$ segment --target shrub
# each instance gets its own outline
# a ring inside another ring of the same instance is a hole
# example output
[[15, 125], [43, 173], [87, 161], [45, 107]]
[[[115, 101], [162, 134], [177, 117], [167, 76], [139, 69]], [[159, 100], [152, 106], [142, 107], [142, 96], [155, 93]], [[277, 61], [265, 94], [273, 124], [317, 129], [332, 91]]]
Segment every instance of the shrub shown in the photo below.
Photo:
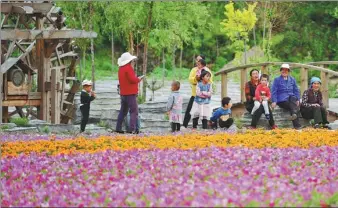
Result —
[[26, 127], [30, 126], [29, 123], [29, 122], [28, 118], [24, 118], [26, 117], [22, 118], [13, 118], [9, 121], [11, 121], [11, 123], [15, 123], [18, 127]]

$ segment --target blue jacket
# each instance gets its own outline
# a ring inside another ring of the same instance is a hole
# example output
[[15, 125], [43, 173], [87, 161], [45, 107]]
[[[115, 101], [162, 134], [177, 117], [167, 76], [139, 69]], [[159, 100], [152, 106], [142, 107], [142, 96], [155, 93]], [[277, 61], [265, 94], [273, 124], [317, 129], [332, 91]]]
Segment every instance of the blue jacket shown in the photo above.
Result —
[[287, 80], [283, 80], [285, 79], [281, 76], [276, 78], [275, 78], [273, 83], [271, 92], [272, 96], [272, 102], [277, 102], [275, 103], [283, 102], [288, 100], [290, 96], [294, 96], [298, 99], [296, 100], [300, 100], [300, 92], [295, 79], [289, 75]]
[[194, 101], [198, 103], [199, 104], [209, 104], [210, 102], [212, 91], [212, 86], [209, 82], [208, 84], [203, 84], [203, 82], [201, 81], [197, 83], [196, 90], [196, 95]]
[[210, 119], [211, 121], [216, 122], [217, 122], [217, 121], [221, 116], [231, 114], [231, 109], [225, 109], [222, 107], [219, 108], [215, 111]]

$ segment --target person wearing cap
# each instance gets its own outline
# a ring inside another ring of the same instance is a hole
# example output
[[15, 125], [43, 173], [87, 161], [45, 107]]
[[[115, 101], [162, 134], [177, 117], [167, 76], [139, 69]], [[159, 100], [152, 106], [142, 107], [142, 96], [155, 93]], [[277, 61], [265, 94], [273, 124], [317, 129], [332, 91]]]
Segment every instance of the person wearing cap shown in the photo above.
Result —
[[122, 130], [122, 124], [129, 111], [130, 115], [130, 122], [129, 126], [128, 133], [139, 133], [136, 129], [138, 114], [137, 93], [138, 95], [138, 85], [142, 78], [137, 77], [135, 73], [133, 68], [132, 63], [137, 57], [132, 55], [128, 52], [122, 54], [120, 58], [118, 58], [118, 65], [119, 67], [118, 76], [120, 87], [120, 91], [121, 105], [120, 110], [117, 121], [116, 128], [116, 133], [125, 133]]
[[83, 88], [81, 92], [80, 99], [80, 109], [82, 116], [80, 130], [81, 133], [85, 131], [85, 128], [87, 124], [89, 119], [90, 105], [91, 101], [93, 101], [96, 97], [96, 95], [94, 91], [92, 91], [92, 82], [89, 80], [84, 80], [82, 83]]
[[325, 108], [323, 104], [322, 95], [321, 91], [320, 90], [321, 82], [320, 78], [316, 77], [312, 77], [310, 83], [310, 87], [309, 89], [304, 91], [302, 98], [302, 101], [300, 109], [303, 118], [308, 119], [314, 119], [314, 128], [319, 128], [321, 127], [328, 128], [327, 124], [329, 124], [328, 120], [327, 119], [327, 113]]
[[298, 112], [300, 101], [299, 103], [300, 97], [300, 92], [296, 82], [295, 78], [289, 75], [290, 69], [290, 68], [289, 64], [282, 64], [281, 69], [280, 67], [281, 76], [275, 78], [272, 87], [272, 97], [271, 95], [272, 101], [272, 105], [273, 109], [277, 105], [282, 108], [287, 110], [291, 113], [289, 119], [292, 120], [293, 125], [295, 129], [300, 129], [301, 127], [300, 122], [299, 124]]
[[203, 68], [203, 69], [207, 71], [211, 74], [210, 81], [211, 85], [213, 82], [213, 75], [211, 71], [208, 67], [204, 66], [200, 66], [203, 67], [201, 68], [198, 67], [201, 61], [202, 62], [206, 63], [205, 60], [205, 56], [200, 54], [196, 57], [195, 62], [196, 66], [195, 67], [191, 69], [189, 76], [189, 82], [191, 85], [191, 97], [187, 106], [187, 108], [185, 112], [185, 114], [183, 122], [183, 126], [186, 128], [187, 128], [189, 121], [190, 123], [191, 116], [190, 112], [192, 108], [196, 95], [196, 87], [198, 83], [200, 80], [200, 73], [198, 73]]

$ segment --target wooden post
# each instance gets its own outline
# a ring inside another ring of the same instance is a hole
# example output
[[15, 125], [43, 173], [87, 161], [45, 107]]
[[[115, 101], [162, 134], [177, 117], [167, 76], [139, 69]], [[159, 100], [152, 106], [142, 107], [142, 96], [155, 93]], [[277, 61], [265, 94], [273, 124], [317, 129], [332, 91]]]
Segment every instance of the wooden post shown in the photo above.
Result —
[[323, 98], [323, 103], [326, 108], [330, 107], [329, 106], [329, 90], [328, 92], [329, 87], [328, 83], [329, 77], [327, 72], [321, 72], [321, 76], [320, 74], [322, 84], [321, 87], [322, 94]]
[[300, 96], [302, 96], [305, 90], [308, 89], [308, 69], [306, 68], [301, 68], [301, 72], [300, 87], [301, 93], [300, 91]]
[[241, 103], [244, 103], [246, 99], [245, 94], [245, 85], [247, 81], [247, 69], [245, 68], [243, 69], [241, 69], [241, 79], [240, 77], [241, 81]]
[[[1, 65], [2, 67], [2, 40], [1, 31], [0, 32], [0, 105], [1, 107], [2, 105], [2, 101], [3, 97], [2, 95], [3, 81], [3, 75]], [[2, 123], [2, 109], [3, 111], [2, 107], [1, 108], [0, 106], [0, 124]], [[2, 16], [0, 12], [0, 23], [1, 25], [2, 21]], [[2, 4], [0, 0], [0, 10], [1, 12], [1, 4]], [[0, 24], [0, 30], [1, 30], [2, 24], [1, 26]]]
[[223, 73], [222, 75], [221, 73], [221, 99], [227, 96], [227, 73]]
[[261, 68], [261, 74], [268, 74], [268, 69], [266, 65], [263, 65]]
[[[4, 106], [2, 107], [3, 117], [3, 121], [4, 123], [8, 123], [9, 122], [8, 107], [9, 106]], [[2, 120], [1, 118], [0, 120]]]
[[60, 83], [57, 82], [60, 80], [60, 71], [56, 69], [53, 69], [51, 72], [51, 123], [55, 124], [59, 124], [60, 122], [60, 98], [59, 87]]

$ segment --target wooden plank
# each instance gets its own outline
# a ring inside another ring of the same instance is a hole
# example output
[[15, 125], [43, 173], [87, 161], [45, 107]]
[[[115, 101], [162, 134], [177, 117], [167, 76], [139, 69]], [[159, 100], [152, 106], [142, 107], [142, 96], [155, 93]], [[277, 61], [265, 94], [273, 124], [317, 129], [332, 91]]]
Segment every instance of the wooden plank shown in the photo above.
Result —
[[227, 83], [227, 73], [225, 73], [221, 75], [221, 98], [223, 98], [227, 96], [227, 86], [228, 88]]
[[11, 95], [7, 96], [7, 99], [10, 100], [16, 100], [31, 99], [41, 99], [41, 93], [39, 92], [29, 92], [28, 95]]
[[304, 92], [304, 91], [308, 89], [308, 69], [306, 68], [301, 68], [301, 78], [300, 82], [302, 83], [300, 83], [301, 95], [299, 96], [302, 96]]
[[59, 76], [60, 72], [59, 70], [54, 69], [52, 70], [51, 71], [51, 122], [54, 124], [59, 124], [60, 122], [60, 99], [59, 101], [60, 96], [57, 87], [57, 81], [59, 80]]
[[98, 33], [94, 32], [89, 32], [82, 30], [19, 30], [3, 29], [2, 32], [2, 39], [5, 40], [15, 40], [24, 39], [28, 40], [41, 39], [61, 39], [80, 38], [96, 38]]
[[[77, 57], [78, 55], [79, 54], [72, 52], [74, 51], [69, 51], [71, 52], [64, 53], [60, 55], [59, 56], [60, 59], [66, 57]], [[55, 57], [51, 58], [51, 61], [54, 61], [58, 59], [58, 57]]]
[[323, 99], [323, 103], [326, 108], [329, 108], [329, 79], [328, 73], [324, 72], [320, 72], [322, 73], [320, 74], [322, 85], [321, 83], [321, 88]]
[[247, 69], [245, 68], [241, 70], [241, 103], [244, 103], [246, 99], [245, 94], [245, 85], [247, 81]]
[[52, 9], [53, 5], [53, 3], [18, 3], [4, 2], [3, 4], [2, 2], [1, 12], [5, 14], [11, 13], [22, 14], [30, 14], [39, 13], [46, 14]]
[[5, 100], [7, 101], [3, 101], [3, 106], [24, 106], [28, 105], [33, 106], [39, 106], [41, 102], [41, 100]]
[[12, 81], [8, 81], [7, 83], [8, 87], [7, 86], [8, 91], [7, 95], [28, 95], [28, 85], [26, 84], [24, 84], [18, 87], [14, 85]]

